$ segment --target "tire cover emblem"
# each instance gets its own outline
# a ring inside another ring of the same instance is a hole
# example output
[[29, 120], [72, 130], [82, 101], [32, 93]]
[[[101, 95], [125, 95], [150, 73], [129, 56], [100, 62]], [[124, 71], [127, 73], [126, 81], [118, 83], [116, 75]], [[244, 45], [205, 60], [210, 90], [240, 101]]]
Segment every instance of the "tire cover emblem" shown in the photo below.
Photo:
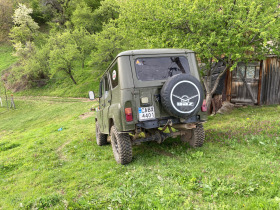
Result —
[[174, 86], [171, 91], [170, 96], [171, 103], [174, 109], [179, 112], [185, 114], [193, 112], [197, 107], [200, 101], [200, 93], [198, 88], [193, 82], [185, 80], [183, 80], [174, 85]]

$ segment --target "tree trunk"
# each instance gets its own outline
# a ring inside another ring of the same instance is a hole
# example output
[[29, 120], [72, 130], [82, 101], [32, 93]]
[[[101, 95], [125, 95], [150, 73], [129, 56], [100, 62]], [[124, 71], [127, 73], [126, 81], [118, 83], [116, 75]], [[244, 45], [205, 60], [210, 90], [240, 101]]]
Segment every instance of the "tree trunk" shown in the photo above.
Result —
[[76, 86], [77, 84], [77, 83], [71, 73], [69, 75], [72, 80], [73, 81]]
[[65, 69], [65, 70], [70, 77], [72, 81], [73, 81], [76, 86], [77, 84], [77, 83], [74, 78], [72, 74], [72, 68], [70, 64], [69, 66], [68, 64], [67, 69]]
[[[220, 80], [230, 66], [225, 66], [225, 69], [221, 72], [219, 74], [217, 78], [214, 83], [213, 88], [210, 86], [212, 86], [211, 81], [212, 78], [208, 78], [203, 80], [204, 81], [204, 85], [206, 90], [206, 104], [208, 112], [209, 113], [210, 113], [210, 109], [212, 101], [212, 97], [216, 90], [218, 86]], [[212, 77], [213, 76], [211, 72], [210, 72], [207, 74], [211, 76], [208, 77]], [[214, 68], [217, 68], [217, 66], [214, 66]], [[211, 70], [212, 69], [208, 70], [211, 71]]]
[[210, 109], [212, 100], [212, 95], [210, 91], [210, 93], [206, 92], [206, 104], [208, 113], [210, 113]]

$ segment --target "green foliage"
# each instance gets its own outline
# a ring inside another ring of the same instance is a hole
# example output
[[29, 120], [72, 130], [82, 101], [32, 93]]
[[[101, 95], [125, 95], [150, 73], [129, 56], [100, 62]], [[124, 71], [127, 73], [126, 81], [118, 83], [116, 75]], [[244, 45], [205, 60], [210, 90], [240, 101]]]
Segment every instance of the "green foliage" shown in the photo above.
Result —
[[[115, 34], [125, 39], [131, 49], [140, 48], [185, 48], [194, 50], [197, 54], [201, 63], [206, 64], [205, 72], [201, 73], [211, 77], [211, 67], [213, 63], [219, 61], [229, 68], [234, 69], [238, 62], [247, 62], [254, 60], [263, 59], [265, 55], [273, 53], [279, 54], [279, 29], [280, 25], [279, 16], [280, 9], [278, 0], [231, 1], [233, 0], [220, 1], [214, 0], [210, 1], [204, 0], [194, 1], [168, 0], [160, 3], [156, 0], [133, 0], [129, 1], [120, 1], [120, 16], [115, 22]], [[218, 84], [219, 79], [217, 79], [215, 85], [211, 85], [210, 79], [205, 85], [208, 101], [211, 101], [212, 96]], [[105, 30], [112, 31], [111, 27], [104, 28], [101, 34], [106, 34]], [[108, 42], [108, 46], [114, 44], [118, 45], [118, 41]], [[105, 44], [97, 47], [105, 48], [107, 53], [108, 52]], [[123, 45], [122, 49], [127, 49], [127, 45]], [[273, 44], [267, 44], [269, 40]], [[109, 39], [104, 36], [103, 40]]]
[[[142, 48], [186, 48], [194, 50], [205, 67], [201, 75], [211, 76], [210, 67], [215, 61], [220, 61], [232, 69], [240, 62], [246, 62], [257, 59], [261, 59], [267, 54], [272, 53], [279, 54], [279, 8], [277, 0], [234, 1], [230, 0], [207, 1], [203, 0], [195, 1], [167, 0], [160, 3], [155, 0], [132, 0], [128, 1], [106, 0], [85, 0], [81, 1], [65, 0], [49, 0], [40, 5], [39, 0], [31, 0], [28, 4], [33, 10], [22, 5], [16, 11], [14, 16], [16, 24], [10, 33], [17, 50], [16, 54], [25, 61], [20, 64], [25, 65], [27, 59], [36, 57], [37, 49], [48, 48], [51, 52], [48, 63], [52, 77], [58, 71], [62, 71], [69, 75], [75, 84], [73, 72], [77, 72], [77, 66], [81, 64], [84, 68], [86, 59], [100, 69], [104, 69], [118, 53], [124, 50]], [[37, 32], [38, 26], [31, 17], [44, 21], [49, 20], [50, 33], [43, 35]], [[214, 91], [216, 86], [211, 91], [211, 80], [204, 81], [208, 99]], [[29, 61], [29, 66], [33, 71], [40, 66], [33, 62], [34, 66]], [[24, 71], [28, 69], [24, 67]]]
[[14, 26], [11, 30], [10, 37], [11, 38], [13, 43], [19, 43], [24, 44], [27, 42], [33, 41], [34, 39], [35, 34], [39, 28], [38, 24], [34, 21], [30, 15], [31, 14], [33, 10], [31, 8], [27, 8], [27, 6], [23, 4], [19, 4], [17, 9], [15, 11], [13, 16], [13, 20]]
[[135, 47], [139, 43], [147, 42], [146, 46], [155, 47], [168, 47], [189, 48], [197, 52], [201, 60], [208, 63], [210, 58], [218, 60], [225, 58], [228, 66], [232, 62], [247, 61], [250, 59], [255, 59], [262, 58], [269, 51], [265, 47], [268, 41], [277, 39], [279, 36], [278, 30], [280, 22], [278, 17], [279, 13], [278, 0], [232, 1], [207, 1], [203, 0], [199, 1], [164, 1], [161, 5], [154, 1], [143, 0], [141, 1], [132, 0], [123, 2], [121, 9], [121, 14], [119, 20], [121, 31], [126, 28], [125, 34], [132, 35]]
[[0, 1], [0, 43], [3, 42], [7, 41], [7, 39], [10, 29], [12, 26], [12, 20], [13, 6], [11, 1], [1, 0]]
[[73, 13], [71, 20], [74, 25], [74, 27], [79, 29], [80, 27], [84, 27], [88, 32], [93, 33], [98, 30], [100, 29], [96, 27], [96, 20], [94, 20], [94, 15], [91, 9], [86, 3], [82, 1], [81, 3], [77, 5], [77, 7]]
[[77, 44], [79, 52], [80, 52], [81, 58], [82, 68], [84, 68], [85, 62], [85, 61], [87, 57], [91, 52], [94, 49], [95, 45], [94, 39], [93, 37], [86, 29], [82, 28], [78, 28], [73, 31], [72, 35]]
[[96, 33], [101, 31], [103, 25], [108, 23], [111, 20], [117, 19], [118, 17], [119, 4], [117, 1], [113, 0], [105, 0], [100, 2], [101, 4], [98, 8], [92, 9], [87, 3], [83, 1], [79, 4], [77, 6], [76, 10], [73, 12], [71, 20], [75, 28], [77, 28], [84, 27], [88, 32], [92, 33]]
[[49, 40], [50, 52], [50, 58], [51, 72], [53, 76], [57, 71], [61, 71], [63, 72], [71, 78], [75, 85], [77, 83], [76, 82], [73, 76], [74, 66], [75, 68], [76, 60], [77, 60], [81, 58], [81, 53], [80, 55], [79, 47], [76, 42], [72, 34], [69, 30], [65, 30], [65, 31], [61, 33], [57, 33], [52, 35]]
[[94, 113], [89, 111], [90, 106], [98, 104], [85, 99], [58, 98], [42, 97], [15, 97], [15, 102], [18, 110], [8, 110], [0, 107], [1, 118], [0, 131], [0, 208], [5, 209], [29, 208], [76, 209], [234, 209], [278, 209], [280, 201], [279, 186], [279, 157], [280, 151], [279, 136], [279, 118], [280, 106], [246, 107], [237, 109], [228, 115], [217, 115], [209, 118], [208, 122], [204, 124], [206, 132], [206, 142], [202, 148], [191, 149], [177, 139], [170, 139], [161, 144], [149, 142], [133, 147], [134, 158], [132, 163], [126, 166], [116, 164], [112, 153], [112, 149], [110, 145], [102, 147], [96, 146], [94, 128]]
[[106, 25], [102, 31], [94, 36], [95, 40], [95, 50], [92, 52], [91, 57], [92, 64], [97, 65], [102, 69], [106, 68], [118, 53], [119, 53], [127, 47], [127, 50], [129, 45], [129, 40], [126, 40], [124, 36], [120, 33], [118, 29], [116, 28], [114, 23], [111, 23]]
[[27, 76], [27, 80], [33, 83], [33, 87], [35, 83], [36, 84], [40, 86], [46, 84], [49, 74], [50, 69], [49, 66], [49, 49], [46, 47], [42, 47], [44, 48], [36, 48], [36, 51], [32, 55], [26, 62], [24, 66], [24, 71]]

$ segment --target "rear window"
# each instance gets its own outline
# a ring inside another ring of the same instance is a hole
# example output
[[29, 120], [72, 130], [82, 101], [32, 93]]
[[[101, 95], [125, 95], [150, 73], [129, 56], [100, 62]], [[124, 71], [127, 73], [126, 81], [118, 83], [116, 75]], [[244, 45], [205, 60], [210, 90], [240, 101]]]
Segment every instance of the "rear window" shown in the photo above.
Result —
[[143, 58], [139, 58], [135, 60], [135, 66], [137, 77], [139, 80], [144, 81], [163, 80], [167, 78], [175, 75], [184, 73], [189, 74], [190, 74], [189, 65], [187, 58], [182, 56], [178, 57], [174, 56], [175, 57], [163, 57]]

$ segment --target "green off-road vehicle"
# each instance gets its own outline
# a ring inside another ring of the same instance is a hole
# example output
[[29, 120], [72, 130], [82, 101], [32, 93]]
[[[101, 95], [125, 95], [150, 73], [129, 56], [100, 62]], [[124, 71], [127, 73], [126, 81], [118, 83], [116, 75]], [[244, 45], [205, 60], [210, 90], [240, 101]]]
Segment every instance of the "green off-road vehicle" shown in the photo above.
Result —
[[[149, 49], [147, 50], [138, 50], [126, 51], [119, 54], [117, 56], [105, 72], [100, 82], [99, 95], [99, 106], [96, 110], [96, 138], [97, 144], [101, 146], [107, 144], [111, 141], [114, 156], [117, 162], [122, 164], [126, 164], [132, 161], [132, 145], [142, 143], [140, 142], [155, 141], [161, 144], [166, 138], [180, 136], [183, 142], [188, 142], [191, 147], [199, 147], [203, 145], [205, 136], [202, 122], [206, 121], [206, 106], [204, 98], [204, 92], [200, 82], [198, 68], [194, 51], [183, 49]], [[94, 100], [94, 93], [90, 91], [90, 98]]]

